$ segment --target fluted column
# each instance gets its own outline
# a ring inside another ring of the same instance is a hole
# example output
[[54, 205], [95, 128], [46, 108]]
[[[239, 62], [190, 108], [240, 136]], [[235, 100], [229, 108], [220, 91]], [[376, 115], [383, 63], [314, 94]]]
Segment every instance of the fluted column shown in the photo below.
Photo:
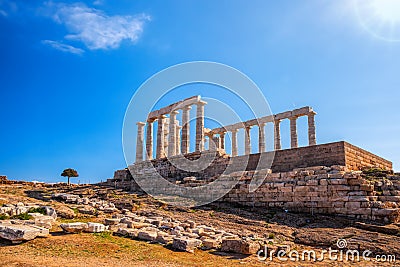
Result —
[[177, 111], [173, 111], [170, 113], [169, 122], [169, 129], [168, 148], [168, 156], [172, 156], [176, 155], [176, 116], [178, 113]]
[[140, 162], [143, 161], [143, 151], [144, 133], [144, 129], [145, 123], [141, 122], [137, 122], [138, 130], [137, 137], [136, 154], [136, 162]]
[[176, 121], [176, 155], [181, 154], [181, 138], [180, 131], [182, 127], [183, 126], [180, 126], [178, 121]]
[[298, 147], [298, 143], [297, 126], [297, 116], [296, 116], [289, 118], [290, 122], [290, 124], [291, 148], [296, 148]]
[[218, 136], [214, 136], [210, 138], [209, 137], [210, 142], [209, 149], [211, 151], [215, 151], [219, 149], [220, 147], [220, 137]]
[[314, 112], [310, 112], [308, 115], [308, 131], [309, 145], [316, 145], [316, 136], [315, 121], [315, 117], [316, 113]]
[[165, 115], [162, 115], [158, 117], [157, 137], [156, 158], [160, 158], [165, 157], [164, 142], [164, 121], [166, 117]]
[[190, 152], [190, 114], [191, 106], [186, 106], [182, 108], [182, 135], [181, 152], [184, 154], [186, 154]]
[[251, 154], [251, 142], [250, 131], [251, 127], [250, 126], [246, 126], [248, 127], [245, 127], [245, 155], [247, 155]]
[[146, 159], [149, 160], [153, 159], [153, 124], [154, 120], [148, 120], [147, 123], [146, 140]]
[[220, 134], [219, 132], [220, 140], [220, 146], [219, 148], [223, 150], [225, 149], [225, 134], [226, 134], [225, 132], [221, 132]]
[[238, 156], [237, 138], [237, 135], [238, 129], [233, 129], [235, 130], [231, 130], [232, 136], [232, 157]]
[[259, 128], [259, 153], [265, 152], [265, 146], [266, 148], [265, 141], [265, 123], [260, 123], [258, 124]]
[[275, 150], [279, 150], [281, 149], [281, 145], [280, 128], [280, 124], [281, 120], [276, 120], [274, 121], [275, 131], [274, 141], [275, 145], [274, 143]]
[[196, 114], [196, 145], [195, 150], [196, 152], [205, 150], [204, 149], [204, 105], [207, 104], [207, 103], [203, 101], [200, 101], [196, 103], [197, 107]]

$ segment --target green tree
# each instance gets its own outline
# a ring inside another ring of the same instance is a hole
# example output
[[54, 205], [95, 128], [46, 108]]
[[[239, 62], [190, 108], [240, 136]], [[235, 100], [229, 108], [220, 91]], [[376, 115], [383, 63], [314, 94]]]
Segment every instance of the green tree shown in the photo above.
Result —
[[68, 185], [70, 185], [70, 177], [78, 177], [79, 175], [77, 171], [73, 169], [69, 168], [67, 169], [66, 169], [62, 172], [61, 176], [66, 177], [68, 177]]

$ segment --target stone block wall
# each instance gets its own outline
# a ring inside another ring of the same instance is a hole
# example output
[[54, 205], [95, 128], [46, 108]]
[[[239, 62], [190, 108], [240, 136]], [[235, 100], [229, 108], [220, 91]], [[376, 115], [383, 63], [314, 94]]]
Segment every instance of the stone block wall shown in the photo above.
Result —
[[[265, 174], [257, 171], [249, 171], [242, 173], [233, 173], [229, 176], [240, 176], [240, 182], [226, 195], [220, 201], [240, 204], [244, 206], [256, 207], [275, 208], [283, 209], [292, 212], [298, 212], [320, 214], [336, 214], [361, 219], [373, 220], [385, 222], [400, 222], [400, 176], [387, 176], [391, 179], [378, 178], [370, 180], [359, 171], [346, 172], [346, 166], [336, 166], [328, 167], [318, 166], [308, 168], [296, 169], [290, 172], [285, 172]], [[254, 192], [249, 192], [249, 185], [252, 179], [261, 179], [266, 178], [261, 186]]]

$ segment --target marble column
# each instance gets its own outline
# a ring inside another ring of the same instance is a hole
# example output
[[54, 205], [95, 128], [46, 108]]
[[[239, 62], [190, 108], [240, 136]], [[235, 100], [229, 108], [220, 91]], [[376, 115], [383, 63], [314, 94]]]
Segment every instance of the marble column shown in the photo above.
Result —
[[181, 152], [184, 154], [186, 154], [190, 152], [190, 114], [191, 106], [186, 106], [182, 108], [182, 135]]
[[176, 116], [178, 113], [177, 111], [173, 111], [170, 113], [169, 122], [169, 129], [168, 148], [168, 156], [175, 156], [176, 154]]
[[219, 149], [225, 150], [225, 134], [226, 134], [225, 132], [221, 132], [220, 134], [219, 132], [220, 140], [220, 144]]
[[152, 160], [153, 158], [153, 124], [154, 120], [148, 120], [147, 123], [146, 141], [146, 159], [148, 160]]
[[235, 130], [231, 130], [232, 136], [232, 157], [238, 156], [237, 138], [237, 135], [238, 129], [233, 129]]
[[176, 121], [176, 155], [182, 154], [181, 153], [181, 135], [180, 133], [182, 126], [179, 125], [179, 121]]
[[310, 112], [308, 115], [308, 132], [309, 144], [310, 146], [315, 145], [316, 145], [316, 134], [315, 121], [315, 117], [316, 113], [314, 112]]
[[248, 127], [245, 127], [245, 155], [247, 155], [251, 154], [251, 142], [250, 131], [251, 127], [250, 126], [246, 126]]
[[158, 117], [157, 137], [156, 158], [161, 158], [165, 157], [164, 142], [164, 121], [166, 117], [165, 115], [162, 115]]
[[197, 107], [196, 118], [196, 144], [195, 151], [197, 152], [201, 151], [200, 152], [204, 150], [204, 107], [207, 103], [203, 101], [200, 101], [196, 103]]
[[265, 152], [265, 146], [266, 148], [265, 141], [265, 125], [267, 124], [263, 123], [260, 123], [258, 124], [259, 128], [259, 153]]
[[292, 116], [294, 117], [289, 118], [290, 122], [290, 128], [291, 144], [291, 148], [296, 148], [298, 147], [298, 143], [297, 126], [297, 116]]
[[275, 129], [274, 144], [275, 150], [279, 150], [281, 149], [281, 145], [280, 128], [280, 124], [281, 120], [275, 120], [274, 123]]
[[215, 151], [219, 149], [220, 147], [220, 137], [218, 136], [213, 136], [213, 137], [208, 139], [210, 140], [209, 149], [211, 151]]
[[143, 151], [144, 133], [144, 129], [145, 123], [141, 122], [137, 122], [138, 129], [137, 136], [136, 153], [136, 162], [140, 162], [143, 161]]

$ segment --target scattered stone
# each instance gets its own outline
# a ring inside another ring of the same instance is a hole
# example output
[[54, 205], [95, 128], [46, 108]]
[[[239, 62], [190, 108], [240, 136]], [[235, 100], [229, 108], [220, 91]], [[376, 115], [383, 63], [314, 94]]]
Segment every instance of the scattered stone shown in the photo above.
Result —
[[87, 227], [84, 231], [92, 233], [97, 233], [104, 232], [106, 230], [106, 226], [100, 223], [95, 223], [89, 222], [88, 224], [87, 222]]
[[66, 232], [71, 233], [79, 233], [87, 229], [88, 227], [87, 223], [77, 222], [73, 222], [75, 223], [64, 223], [59, 226]]
[[33, 239], [37, 237], [47, 237], [49, 234], [49, 230], [44, 228], [32, 225], [32, 226], [17, 224], [5, 223], [3, 222], [0, 226], [0, 237], [4, 239], [9, 240], [13, 243], [20, 243], [24, 241], [28, 241]]
[[121, 220], [117, 218], [106, 218], [105, 221], [105, 225], [115, 225], [119, 224]]
[[206, 238], [202, 240], [202, 244], [204, 249], [215, 249], [219, 247], [221, 245], [221, 241], [220, 241], [213, 239]]
[[60, 206], [56, 208], [57, 213], [59, 217], [67, 219], [71, 219], [75, 218], [76, 214], [75, 214], [74, 210], [71, 209], [67, 207], [63, 206]]
[[223, 239], [221, 245], [221, 251], [238, 253], [241, 254], [256, 254], [260, 247], [258, 243], [250, 240], [236, 239]]
[[200, 240], [184, 236], [182, 237], [175, 237], [173, 240], [172, 247], [178, 250], [187, 252], [194, 253], [194, 249], [202, 245], [202, 241]]
[[150, 241], [154, 241], [156, 240], [158, 235], [157, 233], [157, 229], [151, 227], [147, 227], [145, 228], [141, 228], [143, 229], [139, 230], [137, 238], [143, 240]]

